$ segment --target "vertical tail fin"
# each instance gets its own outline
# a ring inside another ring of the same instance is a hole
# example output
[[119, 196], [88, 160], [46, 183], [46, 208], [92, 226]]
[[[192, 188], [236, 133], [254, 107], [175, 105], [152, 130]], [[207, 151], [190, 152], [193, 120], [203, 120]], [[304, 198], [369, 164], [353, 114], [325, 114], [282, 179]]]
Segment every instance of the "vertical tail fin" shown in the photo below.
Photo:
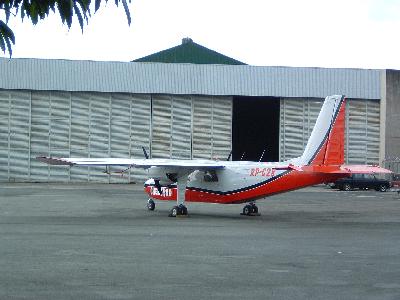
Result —
[[345, 121], [345, 97], [341, 95], [335, 95], [326, 97], [320, 112], [313, 130], [307, 144], [304, 152], [300, 159], [302, 164], [307, 165], [340, 165], [344, 163], [344, 143]]

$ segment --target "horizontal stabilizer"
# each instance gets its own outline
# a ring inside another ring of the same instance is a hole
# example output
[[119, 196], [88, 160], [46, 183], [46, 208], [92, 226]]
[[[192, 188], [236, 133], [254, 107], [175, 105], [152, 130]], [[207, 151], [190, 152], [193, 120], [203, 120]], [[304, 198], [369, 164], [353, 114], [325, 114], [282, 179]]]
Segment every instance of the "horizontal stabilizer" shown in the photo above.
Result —
[[377, 165], [336, 165], [338, 166], [332, 165], [323, 165], [319, 166], [304, 166], [302, 171], [309, 171], [318, 173], [331, 174], [385, 174], [392, 173], [390, 170], [380, 167]]
[[389, 170], [378, 166], [379, 165], [342, 165], [340, 169], [341, 169], [341, 173], [360, 174], [371, 174], [375, 173], [380, 174], [386, 174], [391, 173], [393, 172]]
[[274, 168], [272, 169], [279, 170], [290, 170], [303, 171], [302, 167], [293, 165], [294, 164], [289, 164], [285, 166], [272, 167]]

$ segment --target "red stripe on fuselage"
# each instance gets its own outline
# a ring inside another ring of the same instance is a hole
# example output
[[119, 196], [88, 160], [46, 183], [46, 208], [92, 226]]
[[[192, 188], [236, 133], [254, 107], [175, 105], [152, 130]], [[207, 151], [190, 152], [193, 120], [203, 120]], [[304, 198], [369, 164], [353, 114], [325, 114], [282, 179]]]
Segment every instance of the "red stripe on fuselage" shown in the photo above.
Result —
[[[288, 172], [284, 175], [262, 185], [237, 192], [225, 193], [218, 193], [210, 191], [204, 191], [197, 189], [186, 188], [185, 201], [190, 202], [221, 203], [219, 204], [238, 203], [242, 203], [284, 192], [301, 188], [312, 185], [327, 182], [331, 182], [343, 176], [343, 175], [334, 174], [336, 175], [299, 171], [293, 171]], [[170, 188], [173, 190], [170, 196], [155, 195], [150, 192], [156, 187], [146, 186], [145, 191], [153, 198], [159, 200], [176, 200], [176, 188]]]

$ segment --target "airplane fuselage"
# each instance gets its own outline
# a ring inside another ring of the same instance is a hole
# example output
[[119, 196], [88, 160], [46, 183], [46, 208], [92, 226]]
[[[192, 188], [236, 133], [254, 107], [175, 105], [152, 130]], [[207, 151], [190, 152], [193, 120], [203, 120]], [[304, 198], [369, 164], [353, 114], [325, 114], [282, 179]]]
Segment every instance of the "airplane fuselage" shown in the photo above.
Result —
[[[210, 172], [199, 170], [189, 174], [185, 194], [185, 201], [192, 202], [197, 202], [218, 203], [223, 204], [248, 202], [290, 190], [294, 190], [308, 186], [326, 182], [330, 182], [347, 175], [337, 174], [331, 174], [319, 173], [312, 170], [306, 171], [279, 169], [282, 163], [249, 162], [239, 162], [225, 162], [225, 168], [217, 170], [210, 174]], [[145, 192], [152, 198], [158, 200], [168, 200], [175, 201], [177, 196], [177, 187], [174, 183], [157, 186], [154, 179], [150, 179], [145, 182], [144, 188]]]

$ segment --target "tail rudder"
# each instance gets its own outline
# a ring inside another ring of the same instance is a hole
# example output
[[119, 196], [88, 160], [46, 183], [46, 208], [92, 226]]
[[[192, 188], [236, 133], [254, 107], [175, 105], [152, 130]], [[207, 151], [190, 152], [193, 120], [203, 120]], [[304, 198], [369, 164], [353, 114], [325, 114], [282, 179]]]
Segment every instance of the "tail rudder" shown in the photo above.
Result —
[[305, 165], [340, 165], [344, 163], [344, 143], [345, 121], [345, 97], [342, 95], [335, 95], [326, 97], [316, 122], [301, 159], [301, 163]]

